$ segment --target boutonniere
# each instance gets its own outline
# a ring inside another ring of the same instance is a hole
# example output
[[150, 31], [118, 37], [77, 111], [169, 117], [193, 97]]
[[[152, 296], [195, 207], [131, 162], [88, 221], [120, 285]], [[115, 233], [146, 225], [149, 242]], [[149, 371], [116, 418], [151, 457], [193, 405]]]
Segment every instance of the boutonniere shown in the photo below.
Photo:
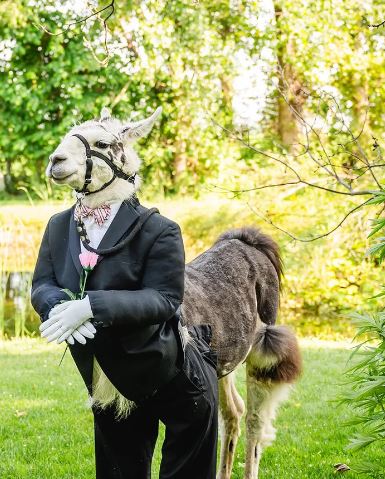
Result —
[[[82, 267], [82, 271], [80, 277], [79, 287], [80, 291], [76, 293], [73, 292], [67, 288], [61, 290], [67, 294], [71, 300], [83, 299], [87, 279], [90, 273], [95, 267], [98, 261], [99, 255], [93, 252], [89, 252], [79, 253], [79, 259]], [[68, 342], [67, 345], [59, 364], [60, 366], [68, 348]], [[60, 303], [67, 301], [65, 300], [61, 300]]]

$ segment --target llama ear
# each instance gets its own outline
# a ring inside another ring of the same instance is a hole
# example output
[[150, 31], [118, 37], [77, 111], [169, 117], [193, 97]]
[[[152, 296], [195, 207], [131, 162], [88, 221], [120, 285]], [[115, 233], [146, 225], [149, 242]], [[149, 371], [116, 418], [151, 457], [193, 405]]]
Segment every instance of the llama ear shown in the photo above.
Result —
[[125, 125], [121, 130], [121, 134], [124, 140], [134, 140], [147, 135], [151, 130], [153, 126], [155, 121], [162, 112], [162, 107], [158, 107], [153, 114], [149, 117], [143, 120], [135, 122], [130, 122]]
[[106, 107], [103, 107], [100, 114], [100, 121], [104, 121], [109, 119], [111, 118], [111, 114], [110, 110]]

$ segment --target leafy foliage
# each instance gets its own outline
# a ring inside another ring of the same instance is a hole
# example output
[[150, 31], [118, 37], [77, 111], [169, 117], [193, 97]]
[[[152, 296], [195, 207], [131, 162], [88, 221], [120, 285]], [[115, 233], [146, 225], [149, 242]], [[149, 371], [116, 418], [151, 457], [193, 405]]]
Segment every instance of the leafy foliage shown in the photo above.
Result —
[[[105, 57], [103, 22], [96, 17], [80, 22], [90, 11], [87, 2], [19, 0], [0, 4], [0, 119], [8, 132], [0, 137], [0, 164], [5, 174], [8, 192], [16, 193], [19, 187], [27, 188], [33, 196], [33, 187], [40, 189], [48, 156], [72, 123], [97, 116], [103, 104], [112, 106], [116, 116], [136, 119], [147, 114], [160, 104], [164, 109], [160, 129], [138, 146], [144, 161], [142, 173], [153, 192], [167, 194], [186, 192], [197, 194], [212, 180], [223, 181], [223, 169], [231, 170], [228, 178], [244, 182], [266, 167], [274, 174], [271, 164], [251, 149], [235, 143], [212, 123], [211, 118], [228, 128], [245, 127], [254, 144], [268, 151], [285, 151], [288, 138], [298, 141], [293, 128], [293, 118], [282, 113], [286, 106], [279, 93], [284, 93], [291, 107], [305, 109], [310, 120], [328, 115], [327, 107], [307, 91], [324, 88], [340, 101], [341, 112], [358, 133], [365, 121], [367, 128], [362, 137], [368, 145], [372, 142], [371, 133], [381, 138], [383, 126], [382, 106], [385, 98], [382, 58], [384, 31], [367, 27], [385, 16], [385, 8], [381, 2], [294, 2], [290, 0], [276, 0], [270, 3], [257, 0], [185, 2], [181, 0], [115, 1], [115, 14], [108, 19], [108, 65], [102, 61]], [[333, 156], [342, 140], [339, 122], [328, 125], [330, 151]], [[254, 124], [242, 125], [242, 115], [236, 115], [240, 98], [246, 105], [249, 113], [259, 108]], [[254, 83], [254, 97], [238, 85], [242, 76]], [[340, 161], [348, 167], [357, 151], [352, 151], [352, 156], [346, 155]], [[52, 197], [65, 196], [61, 188], [46, 193]], [[285, 85], [278, 79], [281, 68], [287, 76]], [[100, 9], [110, 3], [104, 0], [96, 3]], [[314, 153], [322, 159], [322, 148]], [[370, 110], [366, 119], [369, 95]]]
[[[357, 326], [357, 338], [361, 338], [362, 342], [356, 347], [353, 355], [356, 359], [355, 363], [347, 372], [347, 377], [352, 386], [351, 392], [345, 394], [342, 402], [348, 403], [356, 409], [358, 415], [348, 422], [348, 424], [357, 426], [362, 430], [351, 438], [348, 448], [354, 450], [359, 450], [375, 444], [385, 449], [385, 312], [380, 312], [374, 315], [365, 315], [355, 314], [354, 319]], [[357, 470], [378, 478], [384, 477], [385, 471], [383, 463], [375, 464], [364, 463], [357, 466]]]
[[[258, 227], [275, 238], [280, 244], [285, 265], [284, 287], [281, 302], [279, 322], [292, 325], [300, 336], [313, 336], [330, 339], [349, 338], [354, 334], [354, 328], [347, 314], [361, 307], [366, 298], [375, 296], [378, 284], [383, 282], [382, 265], [378, 265], [372, 257], [364, 257], [362, 253], [370, 246], [367, 237], [370, 210], [360, 210], [346, 226], [320, 241], [305, 244], [288, 240], [287, 236], [261, 221], [242, 199], [219, 198], [216, 194], [202, 195], [200, 199], [175, 197], [166, 199], [146, 198], [141, 193], [140, 202], [147, 207], [157, 206], [162, 214], [175, 220], [181, 225], [186, 253], [187, 263], [210, 247], [220, 234], [227, 229], [247, 225]], [[0, 256], [3, 260], [0, 269], [3, 273], [33, 270], [42, 234], [50, 216], [71, 206], [71, 201], [51, 203], [43, 201], [30, 205], [23, 203], [4, 205], [0, 206], [0, 227], [6, 235], [7, 241], [0, 245]], [[326, 229], [333, 225], [336, 217], [343, 214], [342, 205], [328, 203], [326, 194], [319, 197], [319, 205], [313, 204], [311, 190], [305, 190], [304, 194], [282, 197], [272, 192], [254, 200], [263, 211], [268, 209], [285, 229], [292, 229], [298, 236], [305, 236], [321, 228]], [[373, 312], [381, 305], [382, 298], [375, 298], [366, 304], [368, 311]], [[6, 315], [9, 320], [8, 332], [13, 333], [13, 316], [10, 310]], [[30, 331], [34, 331], [39, 322], [37, 318], [28, 324]], [[28, 289], [23, 294], [28, 299]]]
[[[355, 348], [351, 359], [357, 359], [346, 373], [348, 380], [352, 387], [351, 392], [345, 394], [342, 401], [351, 405], [357, 411], [357, 415], [348, 424], [358, 426], [361, 431], [351, 438], [349, 448], [353, 450], [359, 450], [375, 444], [379, 445], [385, 452], [385, 311], [382, 310], [374, 314], [353, 314], [352, 318], [357, 328], [356, 339], [362, 340]], [[384, 462], [376, 464], [362, 463], [357, 466], [357, 470], [362, 473], [368, 474], [376, 478], [382, 478], [385, 474]], [[379, 264], [385, 259], [385, 237], [378, 237], [379, 242], [370, 248], [368, 253], [378, 258]], [[372, 231], [369, 236], [373, 236], [383, 230], [385, 226], [384, 218], [374, 220]], [[382, 192], [373, 196], [372, 204], [383, 204], [385, 200], [384, 194]], [[384, 292], [376, 296], [382, 298]]]
[[83, 11], [75, 12], [73, 2], [20, 0], [12, 6], [18, 14], [11, 16], [8, 1], [0, 6], [0, 47], [5, 51], [0, 66], [0, 119], [7, 127], [7, 134], [0, 137], [0, 151], [9, 191], [14, 192], [18, 186], [28, 187], [41, 183], [48, 156], [53, 150], [61, 137], [74, 122], [98, 116], [102, 105], [112, 106], [117, 117], [134, 119], [146, 115], [161, 104], [164, 112], [162, 121], [154, 142], [144, 141], [139, 149], [144, 161], [142, 172], [155, 191], [174, 192], [180, 187], [193, 191], [209, 177], [216, 173], [222, 160], [231, 149], [228, 138], [220, 136], [208, 118], [211, 114], [224, 124], [231, 124], [232, 104], [231, 85], [234, 67], [234, 52], [245, 45], [249, 19], [243, 11], [253, 6], [254, 2], [240, 2], [238, 6], [230, 7], [228, 2], [217, 2], [215, 9], [210, 2], [200, 2], [199, 6], [181, 1], [134, 1], [119, 5], [116, 14], [108, 20], [109, 29], [108, 42], [110, 55], [107, 67], [97, 61], [103, 54], [103, 26], [94, 19], [66, 28], [69, 24], [84, 17]]

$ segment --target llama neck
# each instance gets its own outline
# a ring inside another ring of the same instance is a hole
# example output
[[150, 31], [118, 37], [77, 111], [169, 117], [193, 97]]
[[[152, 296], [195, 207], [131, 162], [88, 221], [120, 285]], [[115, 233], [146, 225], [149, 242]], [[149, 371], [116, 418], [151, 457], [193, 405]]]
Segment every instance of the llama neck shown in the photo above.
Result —
[[[122, 179], [117, 178], [112, 184], [103, 190], [100, 191], [93, 194], [87, 195], [82, 200], [83, 204], [91, 208], [95, 208], [104, 204], [116, 201], [122, 201], [126, 199], [129, 199], [138, 191], [140, 184], [139, 178], [136, 179], [134, 185]], [[76, 199], [75, 191], [73, 189], [73, 195]]]

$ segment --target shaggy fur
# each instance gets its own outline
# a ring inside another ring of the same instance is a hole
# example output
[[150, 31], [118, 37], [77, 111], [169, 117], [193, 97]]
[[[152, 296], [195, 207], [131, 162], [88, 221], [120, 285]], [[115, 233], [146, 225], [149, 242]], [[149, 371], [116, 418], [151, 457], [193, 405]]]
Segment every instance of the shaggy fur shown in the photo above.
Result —
[[[93, 405], [101, 409], [107, 408], [111, 406], [115, 406], [115, 417], [117, 421], [127, 418], [130, 413], [137, 407], [135, 402], [127, 399], [118, 391], [110, 381], [101, 368], [95, 356], [94, 359], [93, 368], [92, 395], [88, 404], [90, 408]], [[189, 335], [187, 327], [182, 327], [182, 333], [186, 344], [195, 340]]]
[[241, 228], [237, 228], [231, 229], [221, 234], [218, 238], [215, 243], [225, 240], [237, 239], [257, 249], [265, 254], [269, 258], [275, 269], [280, 282], [283, 274], [283, 264], [277, 243], [269, 236], [262, 233], [259, 229], [251, 227], [243, 227]]
[[[257, 332], [253, 347], [253, 355], [256, 363], [251, 376], [260, 381], [270, 381], [276, 383], [292, 383], [297, 379], [302, 369], [302, 363], [301, 356], [296, 338], [288, 327], [281, 325], [279, 326], [264, 326]], [[266, 363], [266, 358], [272, 359]]]
[[[273, 423], [278, 405], [287, 397], [291, 384], [301, 373], [301, 358], [296, 338], [289, 328], [275, 325], [279, 303], [282, 263], [277, 244], [269, 237], [256, 228], [248, 227], [226, 231], [220, 235], [212, 247], [186, 265], [185, 292], [182, 310], [184, 321], [188, 326], [204, 323], [210, 324], [213, 332], [212, 345], [218, 355], [218, 371], [220, 396], [221, 456], [218, 479], [230, 479], [236, 446], [240, 431], [240, 420], [246, 408], [246, 456], [245, 479], [257, 479], [262, 449], [273, 441], [275, 434]], [[246, 406], [236, 389], [233, 372], [242, 362], [246, 362], [246, 376], [248, 393]]]
[[120, 393], [117, 390], [107, 377], [101, 368], [95, 356], [94, 358], [93, 369], [93, 392], [89, 406], [90, 405], [102, 409], [106, 408], [112, 405], [115, 405], [115, 416], [116, 420], [120, 420], [126, 418], [136, 406], [135, 402], [127, 399]]
[[[211, 324], [213, 332], [212, 347], [217, 351], [219, 363], [219, 377], [227, 374], [246, 358], [253, 344], [257, 331], [262, 325], [258, 310], [263, 311], [264, 322], [274, 325], [278, 309], [280, 285], [280, 268], [275, 269], [280, 262], [277, 256], [274, 262], [262, 251], [241, 240], [241, 235], [235, 236], [237, 230], [231, 230], [222, 235], [213, 246], [186, 265], [185, 292], [182, 313], [187, 325], [206, 323]], [[259, 244], [258, 237], [265, 238], [257, 229], [248, 228], [249, 237], [253, 234], [254, 244]], [[270, 256], [277, 250], [273, 248], [269, 250]]]

